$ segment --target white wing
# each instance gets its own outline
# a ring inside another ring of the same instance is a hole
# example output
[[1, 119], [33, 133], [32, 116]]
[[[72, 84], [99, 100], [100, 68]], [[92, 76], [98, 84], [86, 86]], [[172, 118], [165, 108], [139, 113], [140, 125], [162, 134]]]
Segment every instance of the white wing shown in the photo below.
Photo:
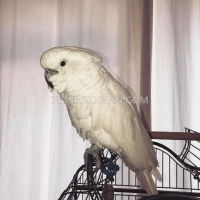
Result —
[[[158, 166], [155, 151], [148, 133], [143, 131], [140, 121], [138, 117], [138, 113], [136, 107], [126, 101], [128, 96], [128, 92], [111, 77], [110, 77], [109, 81], [98, 91], [98, 95], [102, 94], [108, 98], [107, 100], [114, 100], [103, 104], [91, 104], [92, 125], [92, 129], [96, 131], [102, 129], [109, 134], [120, 147], [123, 151], [123, 156], [122, 158], [127, 166], [131, 169], [135, 171], [140, 171], [143, 169], [153, 170], [151, 169]], [[121, 103], [120, 101], [122, 96], [124, 99]], [[119, 102], [117, 103], [116, 97], [118, 97]]]

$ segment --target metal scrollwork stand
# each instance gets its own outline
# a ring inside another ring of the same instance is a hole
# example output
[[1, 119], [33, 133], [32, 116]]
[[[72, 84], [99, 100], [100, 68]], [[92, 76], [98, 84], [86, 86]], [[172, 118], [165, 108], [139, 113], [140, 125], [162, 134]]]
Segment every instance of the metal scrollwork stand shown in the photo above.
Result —
[[[198, 199], [195, 197], [200, 197], [200, 168], [199, 164], [200, 158], [200, 133], [191, 130], [186, 128], [185, 133], [178, 133], [175, 139], [180, 140], [185, 140], [185, 143], [184, 147], [180, 155], [177, 154], [166, 146], [157, 142], [153, 142], [153, 144], [160, 162], [160, 169], [163, 176], [163, 180], [169, 180], [165, 184], [156, 182], [159, 195], [148, 196], [138, 183], [135, 175], [128, 169], [124, 170], [125, 168], [123, 162], [117, 160], [119, 157], [115, 154], [107, 149], [101, 149], [99, 152], [95, 147], [92, 149], [88, 148], [88, 155], [86, 167], [83, 165], [78, 169], [68, 187], [63, 192], [58, 200], [111, 200], [119, 198], [122, 199], [137, 200], [139, 199], [144, 200], [181, 200]], [[165, 139], [170, 139], [174, 133], [170, 133], [166, 136], [166, 131], [158, 135], [164, 135]], [[119, 168], [115, 161], [121, 166], [120, 174], [116, 175], [119, 177], [118, 181], [114, 178]], [[124, 174], [128, 179], [128, 183], [124, 184], [123, 179]], [[157, 133], [154, 133], [154, 140]], [[187, 137], [187, 140], [184, 138]]]

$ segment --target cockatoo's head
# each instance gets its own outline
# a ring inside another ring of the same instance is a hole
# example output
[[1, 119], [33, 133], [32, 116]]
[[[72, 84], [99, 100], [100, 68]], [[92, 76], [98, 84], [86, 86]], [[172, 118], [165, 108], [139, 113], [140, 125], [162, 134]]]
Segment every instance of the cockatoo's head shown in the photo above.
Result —
[[80, 77], [84, 79], [85, 78], [94, 71], [95, 71], [95, 68], [102, 62], [102, 58], [95, 53], [91, 51], [82, 48], [72, 47], [55, 47], [50, 49], [43, 53], [43, 54], [40, 61], [42, 68], [44, 68], [45, 72], [45, 78], [49, 86], [54, 89], [59, 93], [62, 93], [66, 88], [67, 90], [67, 85], [70, 82], [76, 83], [76, 79], [80, 81]]

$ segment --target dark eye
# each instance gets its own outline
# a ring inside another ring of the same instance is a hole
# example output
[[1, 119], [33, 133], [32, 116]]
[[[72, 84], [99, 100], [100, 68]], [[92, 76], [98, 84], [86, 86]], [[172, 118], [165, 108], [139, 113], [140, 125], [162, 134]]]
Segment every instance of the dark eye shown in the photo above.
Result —
[[66, 62], [64, 61], [63, 60], [60, 64], [62, 67], [66, 65]]

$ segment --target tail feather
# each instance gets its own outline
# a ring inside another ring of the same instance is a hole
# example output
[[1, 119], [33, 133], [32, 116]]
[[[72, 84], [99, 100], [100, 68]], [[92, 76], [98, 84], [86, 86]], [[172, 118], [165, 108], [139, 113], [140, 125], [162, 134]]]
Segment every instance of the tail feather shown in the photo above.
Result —
[[142, 171], [136, 173], [136, 175], [140, 182], [142, 186], [147, 192], [149, 195], [153, 195], [158, 194], [158, 192], [155, 184], [150, 171], [146, 169]]
[[162, 177], [158, 169], [156, 168], [154, 168], [154, 170], [153, 168], [151, 172], [156, 179], [161, 182], [162, 181]]

